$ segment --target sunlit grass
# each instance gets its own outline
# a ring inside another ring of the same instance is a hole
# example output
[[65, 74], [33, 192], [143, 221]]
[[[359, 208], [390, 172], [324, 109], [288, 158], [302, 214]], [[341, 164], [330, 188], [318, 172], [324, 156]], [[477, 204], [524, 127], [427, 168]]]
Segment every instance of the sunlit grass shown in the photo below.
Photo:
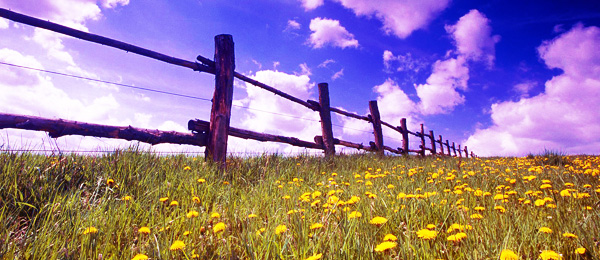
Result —
[[229, 158], [225, 178], [201, 157], [161, 156], [131, 149], [100, 156], [48, 156], [25, 153], [1, 153], [0, 206], [0, 255], [5, 259], [178, 259], [276, 259], [501, 259], [512, 259], [515, 255], [523, 259], [553, 258], [553, 252], [567, 259], [598, 259], [599, 251], [595, 243], [599, 229], [600, 157], [567, 157], [555, 153], [527, 158], [487, 158], [480, 159], [379, 157], [367, 155], [339, 156], [331, 160], [307, 156], [287, 157], [269, 155], [247, 158]]

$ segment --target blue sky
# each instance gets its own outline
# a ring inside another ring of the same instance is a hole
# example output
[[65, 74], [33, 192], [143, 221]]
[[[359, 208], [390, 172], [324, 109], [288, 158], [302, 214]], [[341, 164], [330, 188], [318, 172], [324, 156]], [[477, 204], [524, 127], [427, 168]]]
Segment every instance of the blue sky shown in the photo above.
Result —
[[[523, 155], [551, 149], [573, 154], [598, 154], [600, 150], [600, 101], [600, 51], [594, 46], [600, 46], [600, 4], [593, 1], [380, 1], [355, 0], [207, 1], [64, 0], [20, 1], [0, 0], [1, 7], [122, 41], [184, 59], [193, 60], [199, 54], [212, 59], [214, 51], [214, 35], [231, 33], [235, 42], [236, 70], [303, 99], [318, 99], [316, 83], [329, 82], [331, 105], [366, 116], [369, 100], [378, 100], [383, 120], [398, 126], [400, 118], [408, 118], [410, 128], [415, 129], [421, 123], [450, 140], [465, 145], [479, 155]], [[188, 119], [198, 118], [208, 120], [211, 102], [164, 95], [0, 65], [0, 111], [113, 125], [127, 125], [185, 132]], [[0, 19], [0, 61], [136, 86], [207, 98], [212, 98], [214, 77], [113, 49]], [[252, 86], [236, 81], [231, 126], [262, 132], [292, 136], [307, 140], [320, 133], [318, 114]], [[123, 141], [96, 138], [68, 137], [52, 140], [42, 133], [16, 130], [2, 130], [2, 142], [12, 147], [55, 148], [70, 150], [108, 149], [130, 145]], [[334, 116], [334, 136], [361, 144], [372, 140], [370, 124]], [[230, 138], [230, 152], [303, 151], [289, 146]], [[160, 145], [154, 148], [163, 151], [202, 151], [202, 148], [174, 145]], [[389, 130], [384, 133], [386, 146], [400, 147], [400, 135]], [[260, 110], [293, 116], [287, 117]]]

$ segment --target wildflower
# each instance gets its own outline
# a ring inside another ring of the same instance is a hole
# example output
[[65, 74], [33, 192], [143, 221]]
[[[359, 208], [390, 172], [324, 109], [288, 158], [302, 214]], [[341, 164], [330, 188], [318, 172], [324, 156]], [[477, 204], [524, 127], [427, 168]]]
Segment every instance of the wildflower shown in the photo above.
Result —
[[542, 199], [538, 199], [534, 202], [535, 206], [541, 207], [539, 206], [543, 206], [546, 202], [546, 201]]
[[186, 217], [189, 218], [194, 218], [199, 216], [199, 212], [195, 211], [196, 210], [192, 210], [186, 214]]
[[541, 227], [540, 229], [539, 227], [539, 232], [543, 233], [550, 234], [553, 232], [550, 228], [546, 227]]
[[417, 236], [425, 240], [430, 240], [436, 238], [438, 233], [437, 231], [426, 229], [422, 229], [418, 231], [417, 232]]
[[314, 255], [307, 258], [304, 260], [317, 260], [322, 258], [322, 253], [317, 253], [319, 254], [314, 254]]
[[133, 199], [132, 197], [127, 195], [128, 196], [125, 196], [121, 199], [124, 201], [129, 201]]
[[215, 234], [221, 232], [225, 230], [226, 226], [223, 222], [220, 222], [218, 223], [213, 226], [213, 231]]
[[148, 227], [144, 227], [146, 226], [139, 228], [138, 231], [139, 234], [150, 234], [151, 232], [150, 228]]
[[206, 182], [207, 181], [203, 178], [199, 178], [198, 180], [197, 178], [197, 182], [201, 184]]
[[370, 219], [370, 224], [377, 225], [375, 226], [380, 226], [386, 223], [387, 221], [387, 219], [383, 217], [374, 217], [371, 221]]
[[567, 238], [576, 239], [577, 237], [575, 234], [567, 232], [565, 232], [564, 234], [563, 232], [563, 237]]
[[168, 197], [162, 197], [158, 199], [160, 200], [159, 201], [163, 203], [167, 201], [168, 201]]
[[395, 186], [392, 184], [388, 184], [387, 187], [389, 189], [394, 189]]
[[321, 201], [320, 200], [316, 200], [311, 203], [311, 207], [317, 206]]
[[561, 260], [562, 258], [563, 257], [559, 254], [551, 250], [544, 250], [540, 253], [539, 258], [541, 258], [543, 260]]
[[183, 234], [183, 236], [187, 236], [192, 233], [191, 232], [191, 231], [185, 231]]
[[148, 256], [144, 254], [139, 254], [135, 255], [132, 259], [133, 260], [147, 260], [148, 258]]
[[506, 211], [506, 209], [504, 207], [500, 206], [495, 206], [494, 209], [499, 211], [501, 213], [505, 213]]
[[484, 211], [485, 209], [485, 207], [479, 206], [473, 208], [475, 209], [473, 210], [478, 211]]
[[323, 194], [319, 191], [314, 191], [311, 195], [312, 199], [314, 199], [322, 195]]
[[275, 230], [275, 232], [278, 236], [279, 235], [287, 231], [287, 227], [284, 225], [278, 225]]
[[184, 169], [186, 171], [190, 171], [191, 169], [191, 167], [189, 166], [185, 166]]
[[220, 214], [216, 212], [212, 213], [210, 217], [212, 218], [216, 218], [214, 219], [219, 218], [220, 218]]
[[352, 205], [358, 203], [360, 201], [360, 197], [356, 196], [353, 196], [347, 201], [346, 202], [347, 205]]
[[247, 217], [250, 219], [258, 217], [256, 214], [249, 214]]
[[171, 245], [170, 250], [170, 251], [174, 251], [183, 250], [185, 248], [185, 244], [184, 242], [180, 240], [177, 240]]
[[169, 206], [174, 206], [172, 207], [177, 206], [179, 205], [177, 201], [174, 200], [170, 202]]
[[83, 235], [90, 234], [96, 234], [98, 232], [97, 228], [96, 228], [92, 226], [91, 226], [87, 228], [83, 231], [82, 235], [83, 233]]
[[288, 195], [284, 195], [282, 198], [282, 199], [287, 200], [291, 199], [292, 198]]
[[386, 241], [376, 246], [375, 251], [378, 252], [384, 252], [388, 250], [396, 247], [397, 245], [397, 243], [395, 242]]
[[456, 234], [448, 237], [447, 238], [448, 241], [456, 242], [460, 242], [462, 240], [467, 237], [467, 234], [463, 232], [461, 232]]
[[227, 181], [223, 181], [223, 185], [228, 185], [231, 184]]
[[256, 235], [260, 235], [267, 229], [263, 228], [261, 228], [256, 231]]
[[195, 196], [193, 196], [192, 199], [193, 202], [199, 204], [201, 202], [199, 197]]
[[383, 240], [384, 241], [397, 241], [397, 237], [395, 235], [391, 234], [386, 234]]
[[114, 180], [109, 178], [110, 179], [107, 179], [106, 183], [107, 185], [112, 187], [114, 185], [115, 181]]
[[315, 223], [311, 225], [310, 228], [311, 230], [318, 229], [322, 228], [324, 225], [320, 223]]
[[484, 217], [480, 214], [473, 214], [469, 217], [472, 219], [481, 219]]
[[425, 227], [428, 229], [432, 230], [436, 228], [436, 225], [434, 224], [429, 224]]
[[540, 187], [540, 189], [551, 189], [552, 188], [551, 184], [542, 184]]
[[584, 255], [586, 251], [586, 249], [582, 247], [575, 249], [575, 254], [582, 255]]
[[570, 190], [568, 189], [563, 189], [565, 190], [561, 190], [559, 194], [561, 195], [559, 196], [566, 197], [571, 197]]
[[502, 249], [500, 256], [500, 260], [518, 260], [519, 258], [519, 256], [511, 250], [505, 249], [503, 251]]
[[351, 212], [348, 216], [348, 219], [360, 218], [362, 215], [361, 213], [357, 211], [355, 211]]

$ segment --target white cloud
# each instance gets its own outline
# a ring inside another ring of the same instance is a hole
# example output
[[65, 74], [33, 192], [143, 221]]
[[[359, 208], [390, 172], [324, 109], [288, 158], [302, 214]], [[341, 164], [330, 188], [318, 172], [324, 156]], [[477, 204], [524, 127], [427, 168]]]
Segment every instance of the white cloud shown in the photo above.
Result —
[[455, 42], [459, 54], [469, 59], [478, 61], [482, 60], [487, 62], [488, 66], [492, 66], [495, 59], [495, 45], [500, 39], [499, 35], [491, 36], [492, 29], [490, 25], [490, 20], [477, 10], [473, 9], [468, 13], [460, 18], [458, 22], [454, 25], [447, 25], [445, 28], [447, 32], [451, 34]]
[[559, 68], [564, 72], [545, 82], [545, 92], [531, 98], [522, 98], [516, 102], [509, 101], [493, 104], [491, 115], [493, 125], [485, 129], [479, 129], [464, 143], [479, 155], [523, 155], [530, 152], [536, 153], [546, 149], [553, 149], [571, 153], [600, 153], [600, 138], [597, 134], [600, 130], [600, 94], [600, 53], [596, 50], [600, 43], [600, 28], [577, 26], [549, 41], [544, 42], [538, 49], [541, 58], [549, 68]]
[[313, 74], [312, 73], [310, 69], [306, 63], [303, 63], [299, 65], [302, 71], [301, 70], [301, 75], [305, 75], [309, 76]]
[[305, 9], [307, 11], [315, 9], [320, 6], [324, 4], [324, 0], [300, 0], [302, 3], [302, 5]]
[[286, 28], [284, 31], [292, 31], [300, 29], [301, 27], [300, 23], [294, 20], [288, 20]]
[[389, 50], [385, 50], [383, 54], [384, 68], [389, 72], [391, 72], [393, 66], [396, 71], [404, 71], [417, 72], [417, 73], [423, 69], [428, 66], [428, 63], [418, 59], [413, 58], [410, 52], [403, 55], [400, 54], [396, 56]]
[[393, 34], [400, 38], [406, 38], [414, 31], [425, 27], [443, 10], [448, 6], [450, 0], [433, 0], [411, 1], [383, 0], [376, 1], [366, 0], [336, 0], [345, 7], [353, 10], [357, 16], [371, 16], [373, 15], [383, 22], [383, 30], [389, 34]]
[[311, 20], [309, 28], [313, 32], [310, 36], [309, 41], [313, 48], [321, 48], [327, 45], [331, 45], [337, 47], [343, 48], [352, 47], [358, 47], [359, 45], [358, 41], [354, 39], [354, 35], [350, 33], [342, 26], [341, 26], [339, 21], [325, 18], [315, 18]]
[[343, 76], [344, 75], [343, 71], [344, 71], [343, 67], [342, 69], [334, 74], [331, 78], [333, 80], [335, 80]]
[[4, 18], [0, 18], [0, 29], [7, 29], [9, 26], [9, 22], [8, 20]]
[[527, 81], [515, 85], [514, 87], [513, 85], [513, 90], [518, 93], [521, 97], [525, 97], [528, 96], [529, 92], [538, 84], [534, 81]]
[[426, 115], [431, 114], [448, 113], [456, 106], [463, 103], [465, 99], [456, 89], [466, 90], [469, 77], [469, 71], [464, 58], [460, 56], [456, 58], [452, 58], [442, 61], [436, 61], [433, 67], [433, 71], [427, 80], [425, 84], [420, 84], [415, 87], [420, 100], [421, 113]]
[[102, 5], [106, 8], [114, 8], [120, 5], [123, 6], [127, 5], [129, 4], [129, 0], [104, 0]]
[[320, 64], [319, 63], [318, 68], [326, 68], [330, 65], [329, 64], [335, 63], [335, 60], [331, 59], [328, 59], [326, 60]]

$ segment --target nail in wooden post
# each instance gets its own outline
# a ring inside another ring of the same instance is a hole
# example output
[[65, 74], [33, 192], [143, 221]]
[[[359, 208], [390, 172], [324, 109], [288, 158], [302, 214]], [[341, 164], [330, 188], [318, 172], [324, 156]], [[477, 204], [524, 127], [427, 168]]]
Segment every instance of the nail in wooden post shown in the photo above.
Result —
[[453, 151], [455, 158], [457, 156], [455, 144], [455, 142], [452, 142], [452, 146], [451, 147]]
[[457, 152], [458, 150], [458, 156], [461, 157], [462, 157], [462, 153], [461, 146], [459, 143], [458, 147]]
[[402, 130], [402, 147], [403, 151], [402, 151], [404, 155], [408, 155], [409, 153], [409, 136], [407, 126], [406, 118], [402, 118], [400, 122]]
[[440, 153], [441, 155], [445, 155], [444, 152], [444, 145], [442, 135], [439, 135], [439, 141], [438, 141], [440, 145]]
[[425, 140], [424, 125], [422, 124], [420, 124], [421, 130], [420, 134], [421, 144], [421, 148], [420, 152], [421, 156], [425, 157]]
[[429, 133], [429, 135], [431, 143], [431, 151], [432, 155], [436, 155], [437, 151], [436, 153], [436, 146], [435, 141], [434, 134], [433, 130], [430, 130]]
[[384, 149], [383, 138], [381, 122], [380, 115], [378, 108], [377, 101], [369, 101], [369, 107], [373, 126], [374, 132], [375, 144], [377, 149], [377, 153], [380, 155], [384, 155]]
[[468, 150], [466, 144], [464, 147], [465, 157], [468, 158], [469, 156]]
[[217, 35], [215, 38], [215, 53], [214, 57], [215, 67], [215, 89], [212, 102], [212, 106], [210, 120], [209, 133], [205, 153], [206, 159], [219, 163], [221, 167], [225, 167], [230, 120], [233, 92], [233, 80], [235, 68], [234, 45], [233, 40], [231, 35]]
[[325, 152], [326, 158], [335, 154], [334, 138], [332, 130], [332, 126], [330, 108], [330, 103], [328, 87], [328, 83], [318, 83], [319, 94], [319, 98], [320, 112], [322, 131], [323, 144]]
[[445, 142], [448, 152], [448, 156], [452, 156], [451, 153], [449, 142], [449, 140], [445, 140], [447, 141]]

